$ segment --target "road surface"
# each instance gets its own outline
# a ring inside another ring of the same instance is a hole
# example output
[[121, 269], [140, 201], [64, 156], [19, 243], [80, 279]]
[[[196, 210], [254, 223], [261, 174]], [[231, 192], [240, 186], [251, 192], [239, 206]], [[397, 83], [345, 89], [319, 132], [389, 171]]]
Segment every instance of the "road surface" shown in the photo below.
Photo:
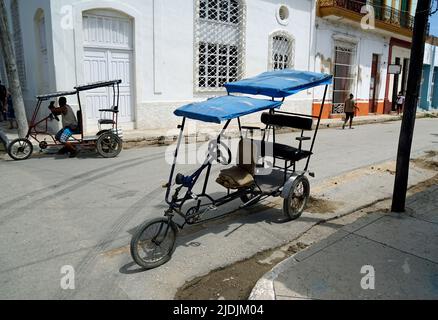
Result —
[[[127, 247], [135, 229], [147, 219], [162, 216], [164, 191], [161, 187], [168, 177], [169, 167], [164, 155], [168, 147], [151, 147], [124, 151], [117, 159], [102, 159], [92, 154], [82, 154], [78, 159], [68, 159], [56, 156], [35, 157], [24, 162], [0, 161], [1, 190], [0, 195], [0, 299], [81, 299], [85, 298], [106, 299], [118, 298], [143, 299], [156, 299], [171, 298], [176, 285], [183, 283], [192, 272], [207, 272], [213, 268], [241, 259], [256, 250], [255, 246], [266, 249], [275, 245], [277, 235], [271, 232], [259, 237], [266, 237], [266, 247], [252, 242], [259, 234], [257, 230], [264, 230], [269, 221], [255, 221], [254, 217], [235, 217], [240, 222], [247, 222], [250, 226], [233, 228], [235, 222], [232, 217], [223, 224], [215, 223], [215, 228], [195, 227], [178, 246], [174, 258], [166, 266], [152, 271], [143, 272], [133, 265]], [[311, 180], [312, 185], [355, 169], [395, 159], [400, 126], [400, 122], [359, 126], [354, 130], [327, 129], [319, 132], [311, 167], [317, 176]], [[423, 119], [417, 121], [414, 141], [413, 154], [438, 149], [438, 119]], [[61, 270], [63, 266], [73, 266], [75, 273], [75, 290], [62, 290], [60, 285], [62, 277]], [[281, 226], [281, 230], [290, 234], [300, 231], [301, 222], [292, 222]], [[282, 135], [279, 142], [296, 142], [292, 135]], [[190, 172], [196, 165], [184, 165], [178, 172]], [[215, 192], [219, 190], [212, 178], [210, 191]], [[241, 242], [241, 249], [227, 245], [226, 240], [235, 244]], [[204, 259], [196, 259], [198, 253]]]

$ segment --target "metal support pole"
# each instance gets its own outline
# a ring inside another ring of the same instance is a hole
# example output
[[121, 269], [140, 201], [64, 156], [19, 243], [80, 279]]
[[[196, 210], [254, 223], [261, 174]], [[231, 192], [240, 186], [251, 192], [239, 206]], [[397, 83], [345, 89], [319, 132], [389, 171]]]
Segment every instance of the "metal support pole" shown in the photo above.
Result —
[[166, 200], [169, 204], [168, 197], [169, 197], [172, 184], [172, 182], [176, 166], [180, 147], [182, 142], [185, 126], [186, 118], [184, 117], [181, 125], [177, 126], [180, 130], [180, 132], [178, 140], [176, 149], [174, 155], [174, 160], [172, 166], [170, 175], [169, 180], [167, 185]]
[[[312, 153], [314, 148], [314, 146], [318, 132], [322, 116], [324, 107], [325, 105], [326, 97], [328, 90], [328, 85], [325, 86], [325, 87], [323, 99], [318, 119], [317, 124], [314, 135], [310, 150], [310, 153]], [[312, 155], [309, 155], [304, 171], [307, 171], [309, 166], [310, 160], [310, 156]]]
[[405, 212], [406, 198], [408, 183], [410, 158], [415, 125], [416, 115], [421, 82], [425, 46], [426, 34], [431, 4], [431, 0], [423, 0], [418, 2], [413, 33], [411, 55], [411, 60], [407, 88], [405, 109], [403, 115], [397, 158], [397, 164], [392, 207], [392, 211], [398, 213]]

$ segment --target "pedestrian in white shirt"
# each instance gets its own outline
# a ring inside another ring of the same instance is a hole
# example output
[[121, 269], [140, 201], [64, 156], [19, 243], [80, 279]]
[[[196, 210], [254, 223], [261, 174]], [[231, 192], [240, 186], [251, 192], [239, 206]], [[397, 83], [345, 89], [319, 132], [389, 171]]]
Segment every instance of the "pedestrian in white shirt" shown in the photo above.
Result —
[[396, 103], [397, 105], [397, 115], [401, 115], [399, 114], [402, 113], [404, 104], [405, 102], [405, 95], [404, 97], [403, 92], [399, 92]]

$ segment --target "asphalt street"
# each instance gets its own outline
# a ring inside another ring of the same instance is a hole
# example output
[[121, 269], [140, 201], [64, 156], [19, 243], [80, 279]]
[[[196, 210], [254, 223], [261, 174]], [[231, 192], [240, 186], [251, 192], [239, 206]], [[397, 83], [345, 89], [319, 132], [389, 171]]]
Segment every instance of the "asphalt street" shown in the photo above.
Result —
[[[76, 160], [58, 156], [38, 156], [22, 162], [0, 161], [0, 299], [76, 299], [91, 298], [102, 299], [127, 298], [160, 299], [172, 297], [175, 283], [184, 282], [191, 272], [204, 272], [240, 259], [252, 253], [249, 230], [235, 229], [227, 241], [242, 242], [242, 251], [220, 242], [233, 222], [233, 216], [220, 228], [221, 232], [211, 232], [204, 226], [199, 227], [177, 248], [175, 261], [159, 269], [143, 272], [134, 266], [127, 250], [132, 234], [145, 220], [164, 215], [164, 190], [162, 186], [167, 180], [170, 166], [165, 160], [170, 147], [150, 147], [139, 149], [125, 150], [117, 159], [103, 159], [91, 153], [82, 153]], [[316, 178], [311, 180], [312, 185], [330, 178], [363, 167], [395, 159], [400, 127], [400, 121], [360, 126], [353, 130], [329, 129], [320, 130], [310, 168], [316, 173]], [[413, 155], [426, 151], [438, 149], [438, 119], [423, 119], [417, 121], [413, 149]], [[63, 290], [60, 286], [62, 266], [72, 266], [75, 271], [75, 290]], [[300, 221], [281, 225], [283, 231], [290, 234], [299, 231]], [[218, 168], [213, 173], [209, 189], [213, 193], [221, 190], [214, 182]], [[179, 166], [178, 172], [188, 173], [195, 168], [195, 164]], [[292, 134], [281, 135], [280, 142], [296, 143]], [[209, 253], [203, 260], [196, 261], [196, 249], [200, 254]], [[254, 221], [254, 217], [248, 221], [254, 224], [268, 223], [264, 221]], [[267, 240], [265, 248], [276, 244]]]

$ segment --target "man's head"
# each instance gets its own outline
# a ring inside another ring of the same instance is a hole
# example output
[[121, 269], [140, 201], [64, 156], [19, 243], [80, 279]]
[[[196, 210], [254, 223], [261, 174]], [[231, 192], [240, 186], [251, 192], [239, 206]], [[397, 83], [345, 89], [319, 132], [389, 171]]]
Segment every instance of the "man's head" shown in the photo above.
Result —
[[59, 100], [59, 106], [62, 107], [66, 106], [67, 102], [67, 99], [64, 97], [60, 97]]
[[355, 98], [354, 97], [353, 93], [352, 95], [351, 93], [349, 97], [351, 98], [349, 99], [351, 99]]

